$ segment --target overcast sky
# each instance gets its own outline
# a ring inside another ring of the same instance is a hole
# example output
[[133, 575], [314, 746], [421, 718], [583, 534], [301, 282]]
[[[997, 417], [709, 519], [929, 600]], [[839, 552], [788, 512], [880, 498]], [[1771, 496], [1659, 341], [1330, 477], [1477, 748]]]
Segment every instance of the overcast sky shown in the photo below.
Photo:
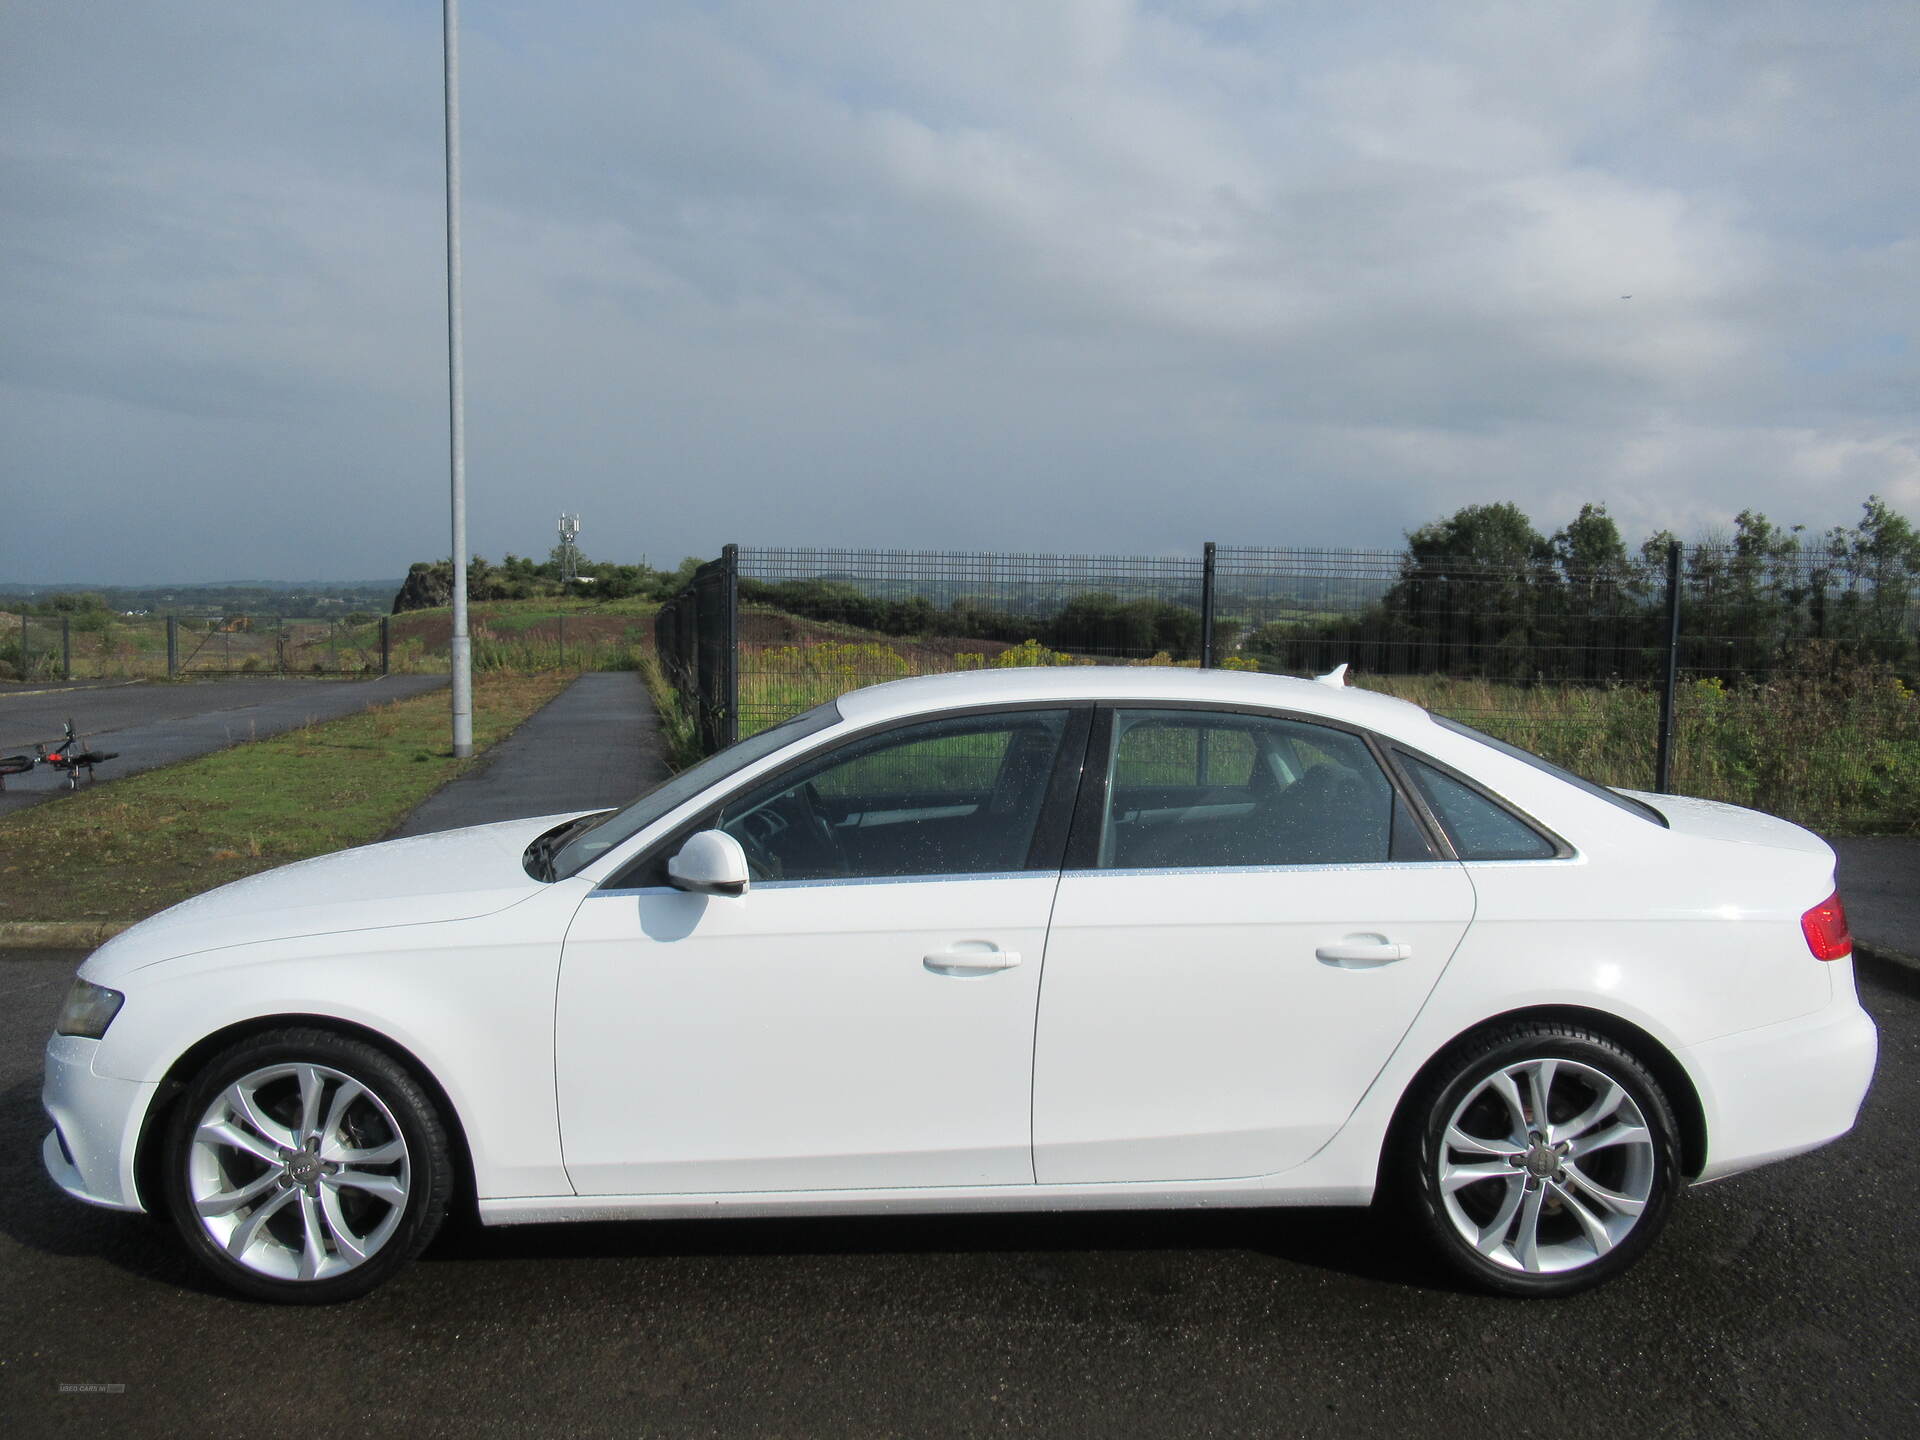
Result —
[[[1851, 521], [1870, 491], [1920, 520], [1920, 357], [1916, 351], [1920, 5], [1879, 3], [1262, 3], [1258, 0], [870, 0], [866, 3], [468, 0], [463, 7], [466, 303], [472, 549], [545, 555], [561, 509], [582, 511], [588, 555], [668, 564], [727, 542], [1175, 553], [1220, 543], [1397, 545], [1402, 531], [1467, 503], [1514, 499], [1550, 532], [1587, 500], [1605, 501], [1628, 534], [1709, 531], [1746, 506], [1818, 527]], [[447, 551], [439, 7], [430, 0], [12, 1], [0, 28], [0, 581], [378, 577]]]

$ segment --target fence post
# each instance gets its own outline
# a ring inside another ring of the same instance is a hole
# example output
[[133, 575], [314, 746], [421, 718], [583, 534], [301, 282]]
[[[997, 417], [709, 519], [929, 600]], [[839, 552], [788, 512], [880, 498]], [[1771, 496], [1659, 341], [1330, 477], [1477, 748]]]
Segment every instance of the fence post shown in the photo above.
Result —
[[178, 676], [178, 632], [176, 615], [169, 615], [166, 620], [167, 674], [170, 679]]
[[1656, 757], [1655, 790], [1660, 793], [1672, 793], [1671, 776], [1676, 719], [1675, 706], [1678, 673], [1681, 605], [1681, 544], [1678, 540], [1670, 542], [1667, 559], [1667, 596], [1666, 607], [1667, 633], [1664, 683], [1661, 700]]
[[390, 624], [390, 616], [381, 616], [379, 625], [380, 645], [380, 673], [384, 676], [390, 674], [391, 647]]
[[734, 743], [739, 739], [738, 710], [739, 635], [738, 610], [738, 544], [729, 543], [723, 546], [724, 586], [722, 598], [724, 637], [720, 701], [722, 706], [721, 727], [721, 743], [723, 747]]
[[1216, 559], [1216, 543], [1209, 541], [1204, 543], [1201, 608], [1201, 668], [1215, 668], [1217, 664], [1215, 645]]
[[559, 667], [564, 670], [566, 663], [566, 642], [565, 627], [566, 617], [564, 613], [557, 616], [558, 650]]
[[72, 679], [71, 622], [70, 614], [62, 613], [61, 620], [62, 671], [62, 679], [68, 681]]
[[20, 618], [19, 663], [20, 676], [23, 681], [30, 678], [29, 629], [28, 615], [23, 608]]

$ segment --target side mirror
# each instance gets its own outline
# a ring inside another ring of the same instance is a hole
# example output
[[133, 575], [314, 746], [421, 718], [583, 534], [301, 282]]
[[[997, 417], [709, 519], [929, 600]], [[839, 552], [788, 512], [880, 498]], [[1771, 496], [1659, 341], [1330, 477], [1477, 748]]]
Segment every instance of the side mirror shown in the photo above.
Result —
[[738, 841], [723, 831], [707, 830], [695, 833], [667, 863], [668, 880], [676, 887], [690, 892], [738, 897], [746, 893], [749, 881], [748, 865], [744, 851]]

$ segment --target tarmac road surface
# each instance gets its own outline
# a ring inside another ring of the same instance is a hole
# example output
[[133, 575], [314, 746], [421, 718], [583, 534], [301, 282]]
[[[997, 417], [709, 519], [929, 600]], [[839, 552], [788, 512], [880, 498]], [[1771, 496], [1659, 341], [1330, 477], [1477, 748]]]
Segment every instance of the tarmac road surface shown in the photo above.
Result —
[[146, 1219], [91, 1210], [58, 1194], [40, 1170], [39, 1052], [78, 953], [0, 959], [0, 1427], [17, 1436], [404, 1432], [410, 1436], [641, 1435], [938, 1436], [1008, 1432], [1095, 1437], [1210, 1435], [1884, 1436], [1920, 1433], [1920, 1232], [1912, 1217], [1920, 1162], [1920, 980], [1901, 968], [1862, 965], [1863, 995], [1882, 1026], [1882, 1068], [1855, 1133], [1823, 1151], [1686, 1194], [1659, 1246], [1635, 1271], [1595, 1293], [1560, 1302], [1514, 1302], [1459, 1292], [1369, 1212], [1319, 1211], [596, 1224], [455, 1232], [389, 1286], [352, 1306], [290, 1310], [240, 1301], [203, 1283], [168, 1230]]

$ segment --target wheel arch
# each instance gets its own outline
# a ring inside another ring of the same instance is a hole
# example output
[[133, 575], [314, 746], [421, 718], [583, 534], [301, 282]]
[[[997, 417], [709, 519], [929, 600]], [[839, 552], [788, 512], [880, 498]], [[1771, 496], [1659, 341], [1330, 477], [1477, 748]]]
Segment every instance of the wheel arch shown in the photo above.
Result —
[[1707, 1161], [1708, 1137], [1703, 1104], [1690, 1075], [1668, 1047], [1645, 1029], [1610, 1012], [1573, 1005], [1529, 1006], [1484, 1018], [1437, 1048], [1404, 1087], [1385, 1135], [1378, 1162], [1376, 1192], [1385, 1193], [1391, 1188], [1393, 1167], [1408, 1126], [1415, 1122], [1411, 1104], [1433, 1074], [1451, 1061], [1453, 1056], [1490, 1030], [1531, 1021], [1572, 1025], [1587, 1029], [1626, 1049], [1654, 1076], [1672, 1109], [1679, 1131], [1682, 1173], [1690, 1178], [1700, 1175]]
[[432, 1070], [406, 1047], [370, 1027], [325, 1014], [289, 1013], [254, 1017], [228, 1025], [201, 1038], [175, 1059], [160, 1082], [144, 1117], [135, 1152], [136, 1199], [149, 1214], [162, 1216], [165, 1191], [159, 1175], [165, 1129], [178, 1102], [200, 1070], [219, 1052], [257, 1035], [288, 1028], [320, 1029], [371, 1045], [408, 1070], [427, 1091], [446, 1126], [454, 1169], [454, 1199], [464, 1205], [472, 1204], [477, 1193], [471, 1152], [462, 1116]]

